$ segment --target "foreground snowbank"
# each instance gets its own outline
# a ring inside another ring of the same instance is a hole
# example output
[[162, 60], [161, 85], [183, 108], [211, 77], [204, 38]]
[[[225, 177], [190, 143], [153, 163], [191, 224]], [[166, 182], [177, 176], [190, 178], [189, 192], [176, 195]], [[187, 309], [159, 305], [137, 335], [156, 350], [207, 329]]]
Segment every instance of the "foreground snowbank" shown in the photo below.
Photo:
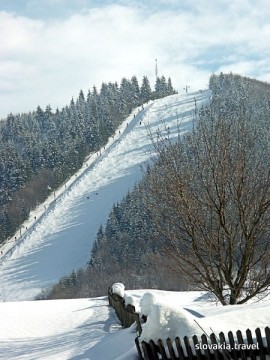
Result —
[[254, 333], [256, 328], [260, 327], [262, 329], [270, 325], [270, 295], [262, 301], [241, 305], [222, 306], [211, 298], [207, 293], [195, 292], [171, 292], [151, 290], [152, 291], [145, 291], [138, 298], [138, 291], [126, 291], [124, 295], [125, 299], [129, 298], [129, 302], [134, 304], [137, 311], [142, 315], [147, 316], [147, 322], [142, 325], [142, 333], [140, 338], [145, 341], [171, 338], [172, 340], [178, 336], [182, 339], [185, 335], [191, 337], [194, 335], [200, 336], [204, 333], [209, 335], [213, 332], [217, 334], [221, 332], [227, 333], [230, 331], [236, 332], [238, 330], [245, 332], [248, 328]]
[[89, 299], [35, 301], [0, 303], [0, 359], [26, 360], [85, 360], [106, 359], [110, 360], [125, 359], [137, 359], [137, 354], [134, 345], [135, 329], [131, 328], [123, 330], [113, 310], [108, 307], [107, 297]]
[[[109, 307], [107, 297], [87, 299], [13, 302], [0, 303], [0, 359], [25, 360], [97, 360], [101, 359], [112, 360], [134, 360], [138, 358], [134, 340], [137, 335], [134, 326], [127, 329], [122, 329], [113, 309]], [[248, 305], [222, 307], [209, 300], [207, 294], [199, 292], [169, 292], [157, 290], [133, 290], [124, 292], [125, 299], [129, 299], [140, 313], [148, 313], [148, 321], [142, 325], [145, 339], [180, 335], [184, 333], [197, 333], [201, 331], [195, 320], [208, 332], [210, 328], [217, 332], [250, 328], [255, 329], [258, 325], [262, 329], [270, 324], [270, 300]]]

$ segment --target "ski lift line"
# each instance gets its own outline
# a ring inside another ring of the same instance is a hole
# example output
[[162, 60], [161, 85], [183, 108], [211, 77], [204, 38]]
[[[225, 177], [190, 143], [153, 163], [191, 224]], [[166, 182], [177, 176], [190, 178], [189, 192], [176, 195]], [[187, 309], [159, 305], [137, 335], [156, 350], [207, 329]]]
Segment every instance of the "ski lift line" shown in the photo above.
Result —
[[38, 225], [43, 223], [44, 219], [53, 212], [54, 209], [49, 208], [37, 219], [38, 220], [28, 227], [26, 231], [22, 234], [14, 241], [10, 242], [12, 244], [3, 255], [0, 260], [0, 265], [2, 265], [5, 260], [11, 256], [16, 249], [20, 247], [20, 245], [24, 243], [31, 234], [37, 229]]
[[[49, 197], [53, 197], [52, 201], [41, 205], [44, 206], [45, 210], [38, 219], [35, 215], [35, 220], [32, 219], [33, 223], [27, 226], [21, 225], [19, 230], [11, 237], [0, 246], [2, 252], [4, 247], [10, 244], [11, 245], [5, 252], [1, 254], [2, 256], [0, 260], [0, 265], [2, 264], [7, 254], [12, 254], [17, 247], [24, 242], [27, 236], [32, 234], [32, 232], [36, 230], [37, 222], [42, 223], [44, 218], [54, 210], [56, 205], [62, 198], [66, 194], [64, 189], [57, 197], [55, 193]], [[66, 186], [72, 177], [64, 183], [58, 190]], [[89, 161], [93, 155], [93, 153], [87, 157], [87, 161]], [[77, 179], [76, 177], [69, 186], [70, 188]], [[27, 229], [22, 234], [22, 228]], [[15, 241], [13, 240], [15, 236]], [[53, 210], [51, 209], [53, 206]]]

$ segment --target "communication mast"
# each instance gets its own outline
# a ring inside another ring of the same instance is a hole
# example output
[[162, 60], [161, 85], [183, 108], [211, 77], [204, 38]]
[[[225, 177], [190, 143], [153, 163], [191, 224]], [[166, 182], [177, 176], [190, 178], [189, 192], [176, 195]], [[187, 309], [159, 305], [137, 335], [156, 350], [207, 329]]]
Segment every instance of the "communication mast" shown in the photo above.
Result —
[[157, 81], [158, 75], [158, 70], [157, 63], [157, 59], [155, 59], [156, 64], [155, 69], [156, 79]]
[[186, 93], [188, 93], [188, 89], [191, 87], [187, 85], [182, 89], [185, 90]]

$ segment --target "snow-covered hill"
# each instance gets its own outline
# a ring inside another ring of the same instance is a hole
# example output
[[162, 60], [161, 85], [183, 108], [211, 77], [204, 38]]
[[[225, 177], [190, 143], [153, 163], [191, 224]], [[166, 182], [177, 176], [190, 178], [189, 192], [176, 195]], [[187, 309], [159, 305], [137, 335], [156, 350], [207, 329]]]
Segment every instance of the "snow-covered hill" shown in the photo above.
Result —
[[[190, 94], [176, 95], [149, 103], [144, 109], [136, 109], [99, 154], [92, 154], [86, 161], [82, 169], [49, 199], [32, 213], [30, 218], [16, 235], [17, 240], [11, 239], [1, 248], [0, 277], [0, 296], [2, 301], [0, 305], [0, 359], [7, 360], [104, 360], [133, 360], [138, 359], [134, 341], [136, 334], [134, 325], [128, 329], [122, 329], [113, 309], [108, 307], [108, 301], [106, 297], [87, 299], [39, 301], [30, 301], [44, 287], [48, 286], [73, 269], [85, 265], [89, 257], [90, 248], [100, 224], [105, 222], [113, 203], [120, 200], [141, 176], [141, 164], [149, 159], [152, 146], [148, 131], [155, 133], [158, 129], [162, 131], [165, 123], [173, 137], [178, 124], [183, 132], [188, 131], [191, 125], [195, 107], [209, 101], [210, 91], [199, 92]], [[156, 302], [150, 310], [147, 323], [143, 325], [143, 338], [154, 338], [161, 335], [168, 336], [168, 331], [174, 330], [179, 336], [179, 319], [186, 322], [185, 333], [201, 334], [202, 328], [209, 332], [213, 330], [217, 332], [250, 328], [252, 332], [259, 325], [262, 329], [270, 324], [270, 302], [266, 299], [262, 302], [245, 305], [223, 307], [214, 302], [209, 301], [209, 297], [199, 292], [167, 292], [150, 290]], [[132, 290], [125, 293], [140, 312], [140, 300], [147, 290]], [[180, 331], [183, 327], [181, 322]]]
[[89, 259], [90, 250], [100, 224], [105, 223], [112, 205], [124, 196], [142, 176], [141, 166], [150, 156], [152, 144], [148, 132], [154, 133], [158, 130], [164, 129], [164, 124], [170, 128], [171, 137], [176, 132], [177, 124], [181, 126], [182, 133], [190, 128], [194, 114], [195, 106], [199, 107], [203, 103], [209, 101], [210, 91], [206, 90], [187, 94], [171, 96], [157, 100], [135, 110], [120, 127], [102, 151], [89, 157], [80, 171], [49, 199], [32, 213], [28, 221], [24, 224], [19, 232], [2, 247], [0, 270], [0, 300], [5, 301], [29, 300], [34, 298], [42, 289], [58, 281], [61, 276], [69, 274], [72, 270], [85, 265]]

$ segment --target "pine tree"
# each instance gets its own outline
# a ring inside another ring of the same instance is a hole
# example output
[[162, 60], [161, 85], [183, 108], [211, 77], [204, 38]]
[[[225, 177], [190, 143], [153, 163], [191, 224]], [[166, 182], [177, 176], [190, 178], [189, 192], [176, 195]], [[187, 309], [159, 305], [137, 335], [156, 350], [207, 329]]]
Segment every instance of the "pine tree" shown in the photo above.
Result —
[[142, 80], [142, 84], [140, 90], [140, 94], [141, 102], [143, 103], [149, 101], [151, 99], [152, 91], [150, 85], [150, 83], [147, 77], [148, 76], [144, 76]]
[[176, 93], [176, 92], [173, 87], [172, 84], [171, 78], [169, 76], [167, 84], [167, 95], [172, 95]]

